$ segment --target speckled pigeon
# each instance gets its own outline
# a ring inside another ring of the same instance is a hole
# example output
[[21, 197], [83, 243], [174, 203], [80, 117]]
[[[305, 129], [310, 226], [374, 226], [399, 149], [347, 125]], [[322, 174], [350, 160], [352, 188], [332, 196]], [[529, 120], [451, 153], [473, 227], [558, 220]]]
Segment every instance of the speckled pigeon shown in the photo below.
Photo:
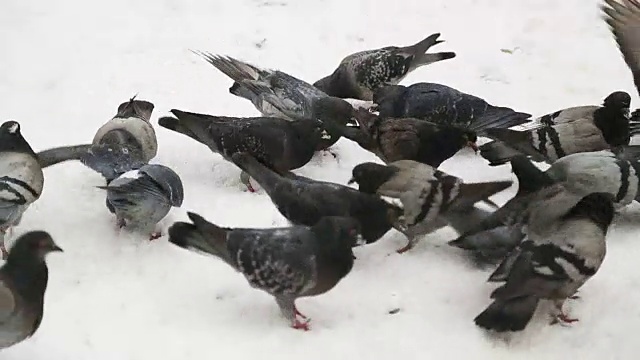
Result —
[[[310, 161], [323, 137], [323, 129], [319, 122], [305, 121], [299, 121], [291, 122], [280, 118], [272, 117], [238, 118], [234, 117], [216, 116], [194, 113], [174, 109], [170, 111], [176, 117], [161, 117], [158, 122], [160, 126], [188, 136], [205, 145], [212, 151], [221, 155], [227, 160], [231, 162], [231, 155], [236, 152], [246, 151], [266, 166], [279, 173], [283, 174], [290, 170], [300, 168]], [[244, 171], [241, 176], [243, 182], [250, 191], [254, 191]]]
[[342, 98], [350, 98], [369, 101], [373, 100], [373, 93], [378, 89], [386, 85], [395, 85], [402, 81], [409, 73], [422, 66], [453, 58], [457, 55], [453, 52], [426, 53], [431, 47], [444, 41], [438, 39], [440, 33], [435, 33], [413, 45], [404, 47], [390, 46], [377, 49], [361, 51], [345, 57], [331, 75], [324, 77], [313, 84], [315, 86], [329, 95]]
[[330, 290], [352, 270], [354, 259], [351, 245], [360, 238], [358, 222], [354, 219], [341, 217], [324, 217], [312, 226], [298, 226], [262, 229], [248, 228], [223, 228], [209, 222], [195, 213], [187, 212], [192, 223], [176, 222], [169, 230], [170, 242], [180, 247], [216, 256], [244, 275], [251, 286], [273, 295], [282, 313], [295, 329], [309, 330], [309, 319], [298, 311], [295, 304], [296, 298], [320, 295]]
[[162, 235], [155, 228], [156, 224], [168, 214], [172, 206], [179, 207], [183, 204], [184, 192], [180, 177], [172, 170], [165, 166], [157, 164], [147, 164], [136, 170], [131, 170], [122, 174], [107, 185], [97, 187], [107, 191], [107, 205], [110, 211], [116, 215], [117, 223], [120, 228], [124, 227], [150, 233], [150, 240], [156, 239]]
[[530, 122], [530, 114], [518, 112], [510, 108], [493, 106], [481, 98], [462, 92], [448, 86], [434, 83], [417, 83], [409, 86], [393, 85], [380, 88], [375, 92], [373, 100], [377, 105], [373, 107], [381, 117], [402, 118], [417, 118], [440, 124], [461, 126], [475, 131], [483, 137], [485, 129], [494, 128], [507, 128], [524, 124]]
[[48, 282], [48, 270], [45, 260], [46, 255], [52, 252], [62, 252], [61, 248], [56, 244], [48, 233], [43, 231], [31, 231], [20, 236], [15, 242], [10, 251], [7, 261], [0, 269], [0, 349], [8, 348], [29, 338], [38, 330], [43, 320], [44, 300]]

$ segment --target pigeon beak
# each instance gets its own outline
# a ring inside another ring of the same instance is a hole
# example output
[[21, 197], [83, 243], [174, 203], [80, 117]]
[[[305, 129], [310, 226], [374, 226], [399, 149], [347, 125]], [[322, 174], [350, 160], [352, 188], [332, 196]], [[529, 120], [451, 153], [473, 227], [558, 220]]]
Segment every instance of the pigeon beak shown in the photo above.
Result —
[[471, 141], [468, 141], [467, 144], [467, 146], [473, 149], [476, 154], [478, 153], [479, 149], [476, 143]]
[[64, 252], [62, 248], [60, 248], [57, 244], [56, 246], [55, 244], [51, 246], [51, 251], [54, 252]]
[[356, 240], [356, 245], [359, 246], [366, 245], [366, 241], [361, 234], [358, 234]]
[[355, 178], [352, 177], [348, 182], [347, 184], [352, 184], [356, 182]]

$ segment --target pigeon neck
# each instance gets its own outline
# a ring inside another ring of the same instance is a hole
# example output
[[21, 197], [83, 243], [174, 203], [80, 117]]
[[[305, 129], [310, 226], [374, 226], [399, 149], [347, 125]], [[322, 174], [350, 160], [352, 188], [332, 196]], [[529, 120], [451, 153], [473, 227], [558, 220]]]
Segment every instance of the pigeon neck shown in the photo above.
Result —
[[35, 300], [42, 301], [47, 286], [48, 276], [48, 269], [46, 264], [43, 259], [39, 259], [31, 256], [29, 257], [23, 257], [16, 259], [9, 258], [2, 270], [3, 273], [10, 278], [15, 291], [27, 300]]

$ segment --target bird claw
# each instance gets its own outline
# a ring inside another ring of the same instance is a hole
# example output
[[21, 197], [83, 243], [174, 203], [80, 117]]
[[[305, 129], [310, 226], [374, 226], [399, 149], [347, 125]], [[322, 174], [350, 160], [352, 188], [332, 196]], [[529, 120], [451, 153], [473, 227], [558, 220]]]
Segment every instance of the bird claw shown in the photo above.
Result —
[[566, 314], [562, 313], [561, 313], [555, 316], [554, 316], [554, 317], [551, 323], [551, 325], [559, 324], [565, 326], [572, 323], [577, 322], [580, 320], [576, 318], [569, 318]]
[[395, 251], [399, 254], [402, 254], [406, 252], [414, 247], [414, 244], [412, 243], [408, 243], [407, 245]]
[[256, 191], [250, 183], [247, 183], [246, 186], [248, 191], [252, 193], [255, 193]]
[[293, 321], [292, 326], [292, 328], [300, 330], [308, 331], [310, 330], [309, 325], [310, 320], [306, 318], [305, 317], [302, 321], [297, 318]]

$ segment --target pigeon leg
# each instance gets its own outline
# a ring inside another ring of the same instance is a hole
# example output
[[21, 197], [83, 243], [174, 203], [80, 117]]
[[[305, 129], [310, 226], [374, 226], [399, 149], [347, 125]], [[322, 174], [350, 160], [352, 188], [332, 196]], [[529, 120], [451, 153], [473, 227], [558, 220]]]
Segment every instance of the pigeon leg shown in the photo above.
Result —
[[247, 188], [249, 192], [255, 193], [256, 191], [253, 187], [250, 182], [250, 176], [244, 171], [242, 171], [240, 175], [240, 180]]
[[563, 312], [562, 308], [564, 303], [564, 300], [555, 300], [554, 303], [557, 313], [554, 315], [553, 320], [551, 323], [553, 325], [559, 323], [569, 324], [575, 322], [579, 321], [579, 319], [575, 318], [570, 318], [567, 314]]
[[150, 233], [149, 241], [155, 240], [161, 237], [162, 235], [163, 234], [159, 231], [155, 231]]
[[402, 254], [413, 248], [415, 246], [416, 242], [414, 237], [409, 237], [409, 239], [407, 245], [397, 250], [398, 255], [399, 254]]
[[[300, 313], [297, 309], [294, 302], [293, 298], [289, 297], [277, 296], [276, 301], [282, 313], [291, 323], [291, 328], [307, 331], [309, 330], [309, 325], [310, 319]], [[301, 319], [297, 318], [300, 317]]]
[[126, 221], [122, 218], [118, 218], [117, 216], [116, 221], [116, 225], [118, 229], [120, 229], [126, 226]]

